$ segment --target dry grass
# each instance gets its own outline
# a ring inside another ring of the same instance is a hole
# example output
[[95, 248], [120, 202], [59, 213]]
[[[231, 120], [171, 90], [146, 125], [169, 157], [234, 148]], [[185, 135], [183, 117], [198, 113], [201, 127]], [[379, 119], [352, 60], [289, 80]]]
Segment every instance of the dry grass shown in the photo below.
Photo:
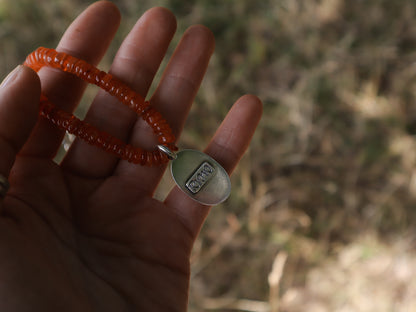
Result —
[[[244, 93], [258, 94], [265, 102], [265, 114], [251, 147], [233, 178], [234, 189], [231, 199], [213, 210], [196, 245], [192, 260], [193, 270], [190, 311], [410, 311], [415, 305], [415, 285], [411, 277], [416, 272], [414, 247], [416, 216], [414, 207], [416, 202], [416, 82], [416, 3], [411, 0], [378, 0], [358, 1], [336, 0], [243, 0], [145, 1], [114, 0], [123, 11], [123, 25], [103, 66], [108, 64], [118, 44], [143, 10], [153, 5], [165, 5], [178, 15], [180, 32], [193, 23], [203, 23], [213, 30], [217, 41], [216, 52], [188, 122], [181, 144], [202, 148], [234, 100]], [[38, 45], [54, 46], [71, 19], [91, 1], [56, 1], [0, 0], [0, 72], [3, 76]], [[200, 114], [210, 115], [206, 122], [200, 123]]]

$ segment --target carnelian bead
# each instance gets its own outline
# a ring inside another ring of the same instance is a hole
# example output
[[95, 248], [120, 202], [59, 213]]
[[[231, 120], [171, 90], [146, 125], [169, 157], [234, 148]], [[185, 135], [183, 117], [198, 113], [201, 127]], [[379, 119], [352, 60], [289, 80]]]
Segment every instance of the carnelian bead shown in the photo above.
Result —
[[54, 59], [54, 63], [55, 63], [60, 66], [64, 65], [63, 64], [63, 61], [66, 55], [67, 54], [62, 53], [59, 53], [59, 52], [55, 54]]
[[171, 143], [174, 142], [175, 138], [172, 134], [166, 134], [168, 135], [159, 136], [158, 138], [158, 142], [163, 145], [167, 143]]
[[155, 111], [157, 110], [152, 109], [152, 111], [150, 115], [146, 118], [146, 120], [149, 124], [153, 126], [154, 125], [159, 122], [162, 118], [162, 117], [159, 112]]
[[141, 165], [145, 165], [146, 164], [147, 156], [147, 152], [145, 151], [141, 151], [140, 156], [140, 163]]
[[95, 76], [95, 80], [94, 84], [97, 84], [95, 85], [100, 86], [101, 82], [105, 76], [106, 74], [106, 73], [102, 71], [98, 71], [97, 75]]
[[153, 152], [153, 159], [154, 163], [162, 163], [162, 158], [159, 152], [160, 151], [157, 151]]
[[132, 156], [129, 161], [135, 164], [138, 164], [140, 161], [140, 157], [138, 156], [140, 156], [136, 149], [134, 149]]
[[85, 139], [83, 140], [87, 141], [88, 135], [88, 128], [85, 124], [81, 124], [81, 125], [78, 130], [77, 129], [76, 135], [82, 139]]
[[148, 166], [152, 166], [153, 164], [153, 160], [152, 153], [148, 151], [146, 151], [146, 165]]
[[43, 55], [43, 61], [46, 63], [52, 63], [52, 59], [53, 59], [56, 52], [52, 50], [48, 50], [50, 51], [45, 51], [45, 53]]
[[109, 90], [112, 85], [111, 83], [112, 77], [110, 74], [106, 74], [106, 75], [102, 77], [100, 83], [100, 87], [102, 88], [108, 92], [110, 92], [110, 90]]
[[109, 134], [108, 134], [104, 132], [103, 133], [102, 132], [97, 140], [98, 143], [98, 141], [102, 142], [100, 143], [102, 148], [106, 150], [108, 149], [109, 141], [110, 143], [110, 138]]
[[89, 132], [88, 143], [90, 143], [92, 145], [96, 145], [97, 141], [99, 137], [99, 131], [93, 127], [91, 125], [88, 131]]
[[81, 122], [79, 119], [74, 116], [72, 116], [69, 121], [69, 123], [66, 130], [70, 133], [72, 133], [76, 132], [79, 127], [79, 126]]
[[116, 145], [116, 147], [115, 154], [120, 158], [124, 159], [124, 150], [123, 146]]
[[124, 148], [123, 153], [121, 158], [125, 159], [126, 160], [130, 160], [132, 158], [133, 152], [133, 147], [130, 145], [126, 145]]

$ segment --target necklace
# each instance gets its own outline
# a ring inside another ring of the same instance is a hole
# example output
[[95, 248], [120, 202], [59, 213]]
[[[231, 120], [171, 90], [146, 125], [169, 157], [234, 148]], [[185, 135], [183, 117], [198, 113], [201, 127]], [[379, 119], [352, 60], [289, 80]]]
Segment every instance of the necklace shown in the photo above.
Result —
[[214, 205], [224, 201], [229, 195], [231, 187], [229, 176], [223, 168], [211, 157], [201, 152], [193, 150], [183, 150], [177, 153], [178, 149], [175, 144], [176, 139], [168, 123], [158, 111], [150, 105], [150, 103], [119, 80], [107, 73], [82, 60], [56, 50], [40, 47], [26, 58], [24, 65], [38, 71], [45, 66], [56, 68], [74, 75], [89, 83], [96, 85], [115, 97], [122, 103], [137, 113], [153, 130], [158, 140], [158, 145], [152, 152], [127, 144], [120, 140], [86, 122], [79, 119], [72, 114], [62, 110], [48, 100], [42, 93], [40, 101], [40, 115], [48, 120], [58, 127], [80, 138], [90, 144], [98, 147], [124, 160], [145, 166], [158, 166], [166, 163], [172, 159], [171, 172], [175, 182], [185, 193], [193, 199], [203, 204]]

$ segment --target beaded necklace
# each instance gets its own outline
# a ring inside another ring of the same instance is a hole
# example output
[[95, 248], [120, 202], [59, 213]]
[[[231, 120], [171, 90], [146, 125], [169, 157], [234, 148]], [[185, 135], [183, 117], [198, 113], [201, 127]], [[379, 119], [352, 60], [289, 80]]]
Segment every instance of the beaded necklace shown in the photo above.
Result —
[[[122, 103], [134, 111], [139, 115], [150, 125], [157, 136], [159, 144], [165, 146], [171, 150], [176, 151], [178, 147], [174, 146], [175, 138], [169, 125], [162, 115], [138, 94], [111, 75], [102, 71], [82, 60], [76, 58], [67, 54], [50, 49], [40, 47], [28, 56], [24, 64], [38, 72], [43, 66], [47, 66], [59, 69], [77, 76], [87, 82], [98, 86], [117, 98]], [[158, 148], [153, 151], [146, 151], [140, 148], [129, 145], [103, 131], [98, 130], [95, 127], [60, 109], [49, 101], [46, 96], [42, 95], [40, 109], [40, 115], [50, 120], [53, 124], [82, 139], [88, 143], [99, 147], [121, 158], [130, 162], [147, 166], [159, 165], [168, 162], [168, 156]]]
[[85, 61], [64, 53], [51, 49], [40, 47], [26, 58], [24, 65], [29, 67], [38, 72], [44, 66], [55, 68], [74, 75], [89, 83], [96, 85], [115, 97], [122, 103], [138, 114], [153, 130], [158, 140], [158, 145], [152, 152], [127, 144], [111, 135], [96, 128], [92, 125], [59, 108], [48, 100], [42, 93], [40, 101], [40, 115], [47, 119], [58, 127], [76, 136], [90, 144], [98, 147], [124, 160], [145, 166], [156, 166], [164, 164], [172, 160], [171, 169], [172, 175], [177, 185], [191, 198], [206, 205], [215, 205], [225, 200], [229, 196], [231, 187], [229, 176], [226, 172], [216, 161], [206, 154], [193, 150], [185, 150], [175, 153], [178, 149], [175, 144], [176, 139], [168, 123], [161, 114], [139, 95], [112, 75], [98, 69]]

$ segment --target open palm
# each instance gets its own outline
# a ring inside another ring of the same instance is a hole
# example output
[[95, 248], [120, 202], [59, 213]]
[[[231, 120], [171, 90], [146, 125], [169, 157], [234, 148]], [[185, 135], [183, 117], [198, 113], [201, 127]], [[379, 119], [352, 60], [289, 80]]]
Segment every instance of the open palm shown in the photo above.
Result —
[[[163, 202], [151, 198], [166, 167], [144, 167], [119, 160], [97, 148], [76, 140], [60, 165], [52, 161], [64, 134], [38, 115], [40, 88], [53, 103], [68, 111], [74, 111], [86, 85], [73, 76], [46, 67], [39, 72], [40, 80], [34, 72], [25, 67], [19, 67], [0, 88], [0, 173], [9, 177], [11, 188], [1, 203], [0, 232], [0, 311], [186, 311], [189, 285], [189, 256], [195, 239], [210, 208], [197, 204], [175, 187]], [[214, 47], [214, 38], [204, 26], [193, 26], [186, 31], [166, 69], [151, 102], [166, 118], [178, 137], [205, 72]], [[145, 97], [176, 29], [176, 19], [167, 9], [155, 8], [146, 12], [139, 20], [121, 46], [111, 67], [111, 73]], [[111, 2], [100, 1], [87, 8], [67, 30], [57, 48], [96, 65], [107, 49], [120, 22], [119, 12]], [[237, 101], [205, 150], [231, 172], [247, 147], [261, 114], [261, 103], [255, 96], [246, 95]], [[148, 147], [154, 146], [152, 132], [135, 114], [104, 92], [99, 92], [86, 115], [87, 121], [133, 145]]]

